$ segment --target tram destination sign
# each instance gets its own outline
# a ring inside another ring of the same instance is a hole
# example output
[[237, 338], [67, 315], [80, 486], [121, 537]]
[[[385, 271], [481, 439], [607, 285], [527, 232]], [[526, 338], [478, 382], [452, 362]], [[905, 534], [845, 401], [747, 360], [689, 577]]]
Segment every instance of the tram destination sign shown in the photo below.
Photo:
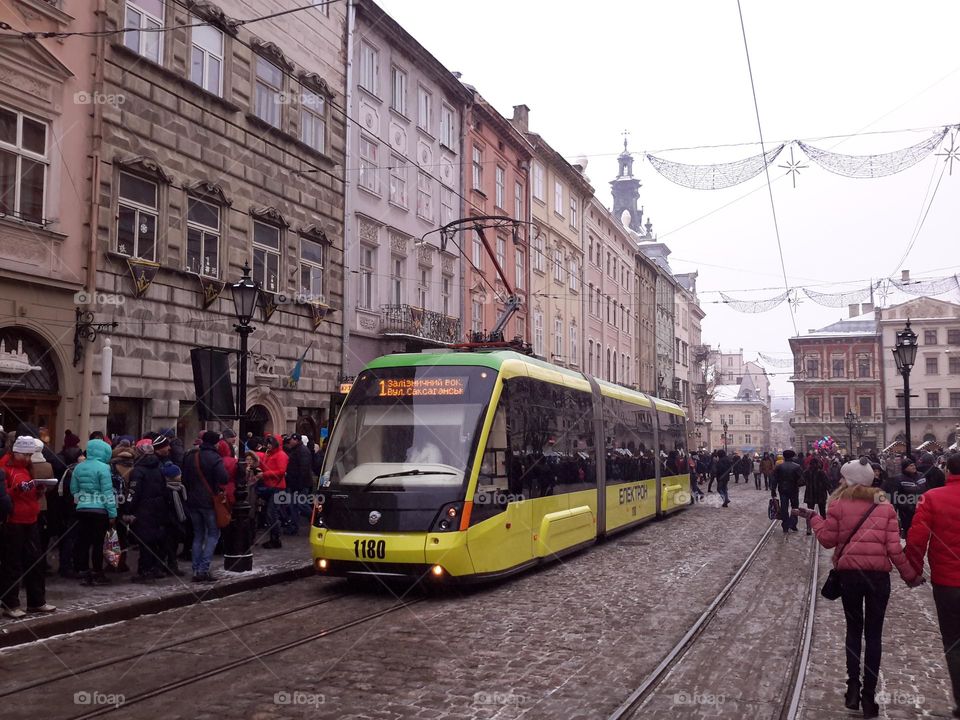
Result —
[[465, 385], [464, 378], [456, 377], [439, 377], [435, 378], [412, 378], [382, 379], [378, 381], [378, 397], [459, 397], [465, 395]]

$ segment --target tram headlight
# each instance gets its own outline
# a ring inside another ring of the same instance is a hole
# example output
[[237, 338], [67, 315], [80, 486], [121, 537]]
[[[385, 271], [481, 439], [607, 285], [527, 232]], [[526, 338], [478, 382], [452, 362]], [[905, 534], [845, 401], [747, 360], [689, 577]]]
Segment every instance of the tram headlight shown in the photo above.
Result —
[[463, 502], [448, 503], [442, 507], [433, 524], [432, 532], [446, 532], [458, 530], [460, 523], [460, 519], [463, 509]]

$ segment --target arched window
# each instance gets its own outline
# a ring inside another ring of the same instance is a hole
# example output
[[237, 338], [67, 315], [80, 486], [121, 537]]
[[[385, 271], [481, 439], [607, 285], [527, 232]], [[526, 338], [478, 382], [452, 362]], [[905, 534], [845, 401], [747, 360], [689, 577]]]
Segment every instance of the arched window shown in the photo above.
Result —
[[592, 339], [588, 341], [588, 372], [593, 375], [593, 364], [594, 360], [593, 351], [593, 341]]
[[609, 348], [607, 348], [606, 353], [606, 368], [605, 379], [610, 380], [612, 376], [611, 373], [611, 352]]
[[612, 382], [618, 382], [617, 377], [617, 353], [613, 351], [613, 365]]

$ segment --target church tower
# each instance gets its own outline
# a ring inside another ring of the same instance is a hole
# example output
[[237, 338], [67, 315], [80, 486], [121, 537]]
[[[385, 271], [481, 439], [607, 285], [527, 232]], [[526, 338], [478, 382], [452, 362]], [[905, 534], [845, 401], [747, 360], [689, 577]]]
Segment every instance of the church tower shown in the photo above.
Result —
[[627, 210], [630, 214], [629, 228], [642, 235], [644, 232], [642, 224], [642, 209], [638, 208], [639, 190], [641, 186], [641, 181], [633, 176], [633, 158], [627, 148], [627, 140], [625, 136], [624, 141], [624, 151], [618, 156], [619, 170], [617, 178], [610, 182], [613, 199], [613, 215], [616, 221], [620, 222], [623, 211]]

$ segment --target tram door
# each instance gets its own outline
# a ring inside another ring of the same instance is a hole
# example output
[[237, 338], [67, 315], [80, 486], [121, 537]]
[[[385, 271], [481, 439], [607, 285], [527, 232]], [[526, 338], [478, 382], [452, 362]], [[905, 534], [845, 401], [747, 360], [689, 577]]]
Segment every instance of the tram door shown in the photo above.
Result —
[[509, 568], [529, 560], [532, 555], [533, 537], [531, 503], [522, 492], [523, 463], [521, 458], [511, 450], [512, 419], [508, 414], [507, 389], [505, 384], [483, 451], [477, 485], [475, 494], [467, 542], [476, 573], [495, 572]]

